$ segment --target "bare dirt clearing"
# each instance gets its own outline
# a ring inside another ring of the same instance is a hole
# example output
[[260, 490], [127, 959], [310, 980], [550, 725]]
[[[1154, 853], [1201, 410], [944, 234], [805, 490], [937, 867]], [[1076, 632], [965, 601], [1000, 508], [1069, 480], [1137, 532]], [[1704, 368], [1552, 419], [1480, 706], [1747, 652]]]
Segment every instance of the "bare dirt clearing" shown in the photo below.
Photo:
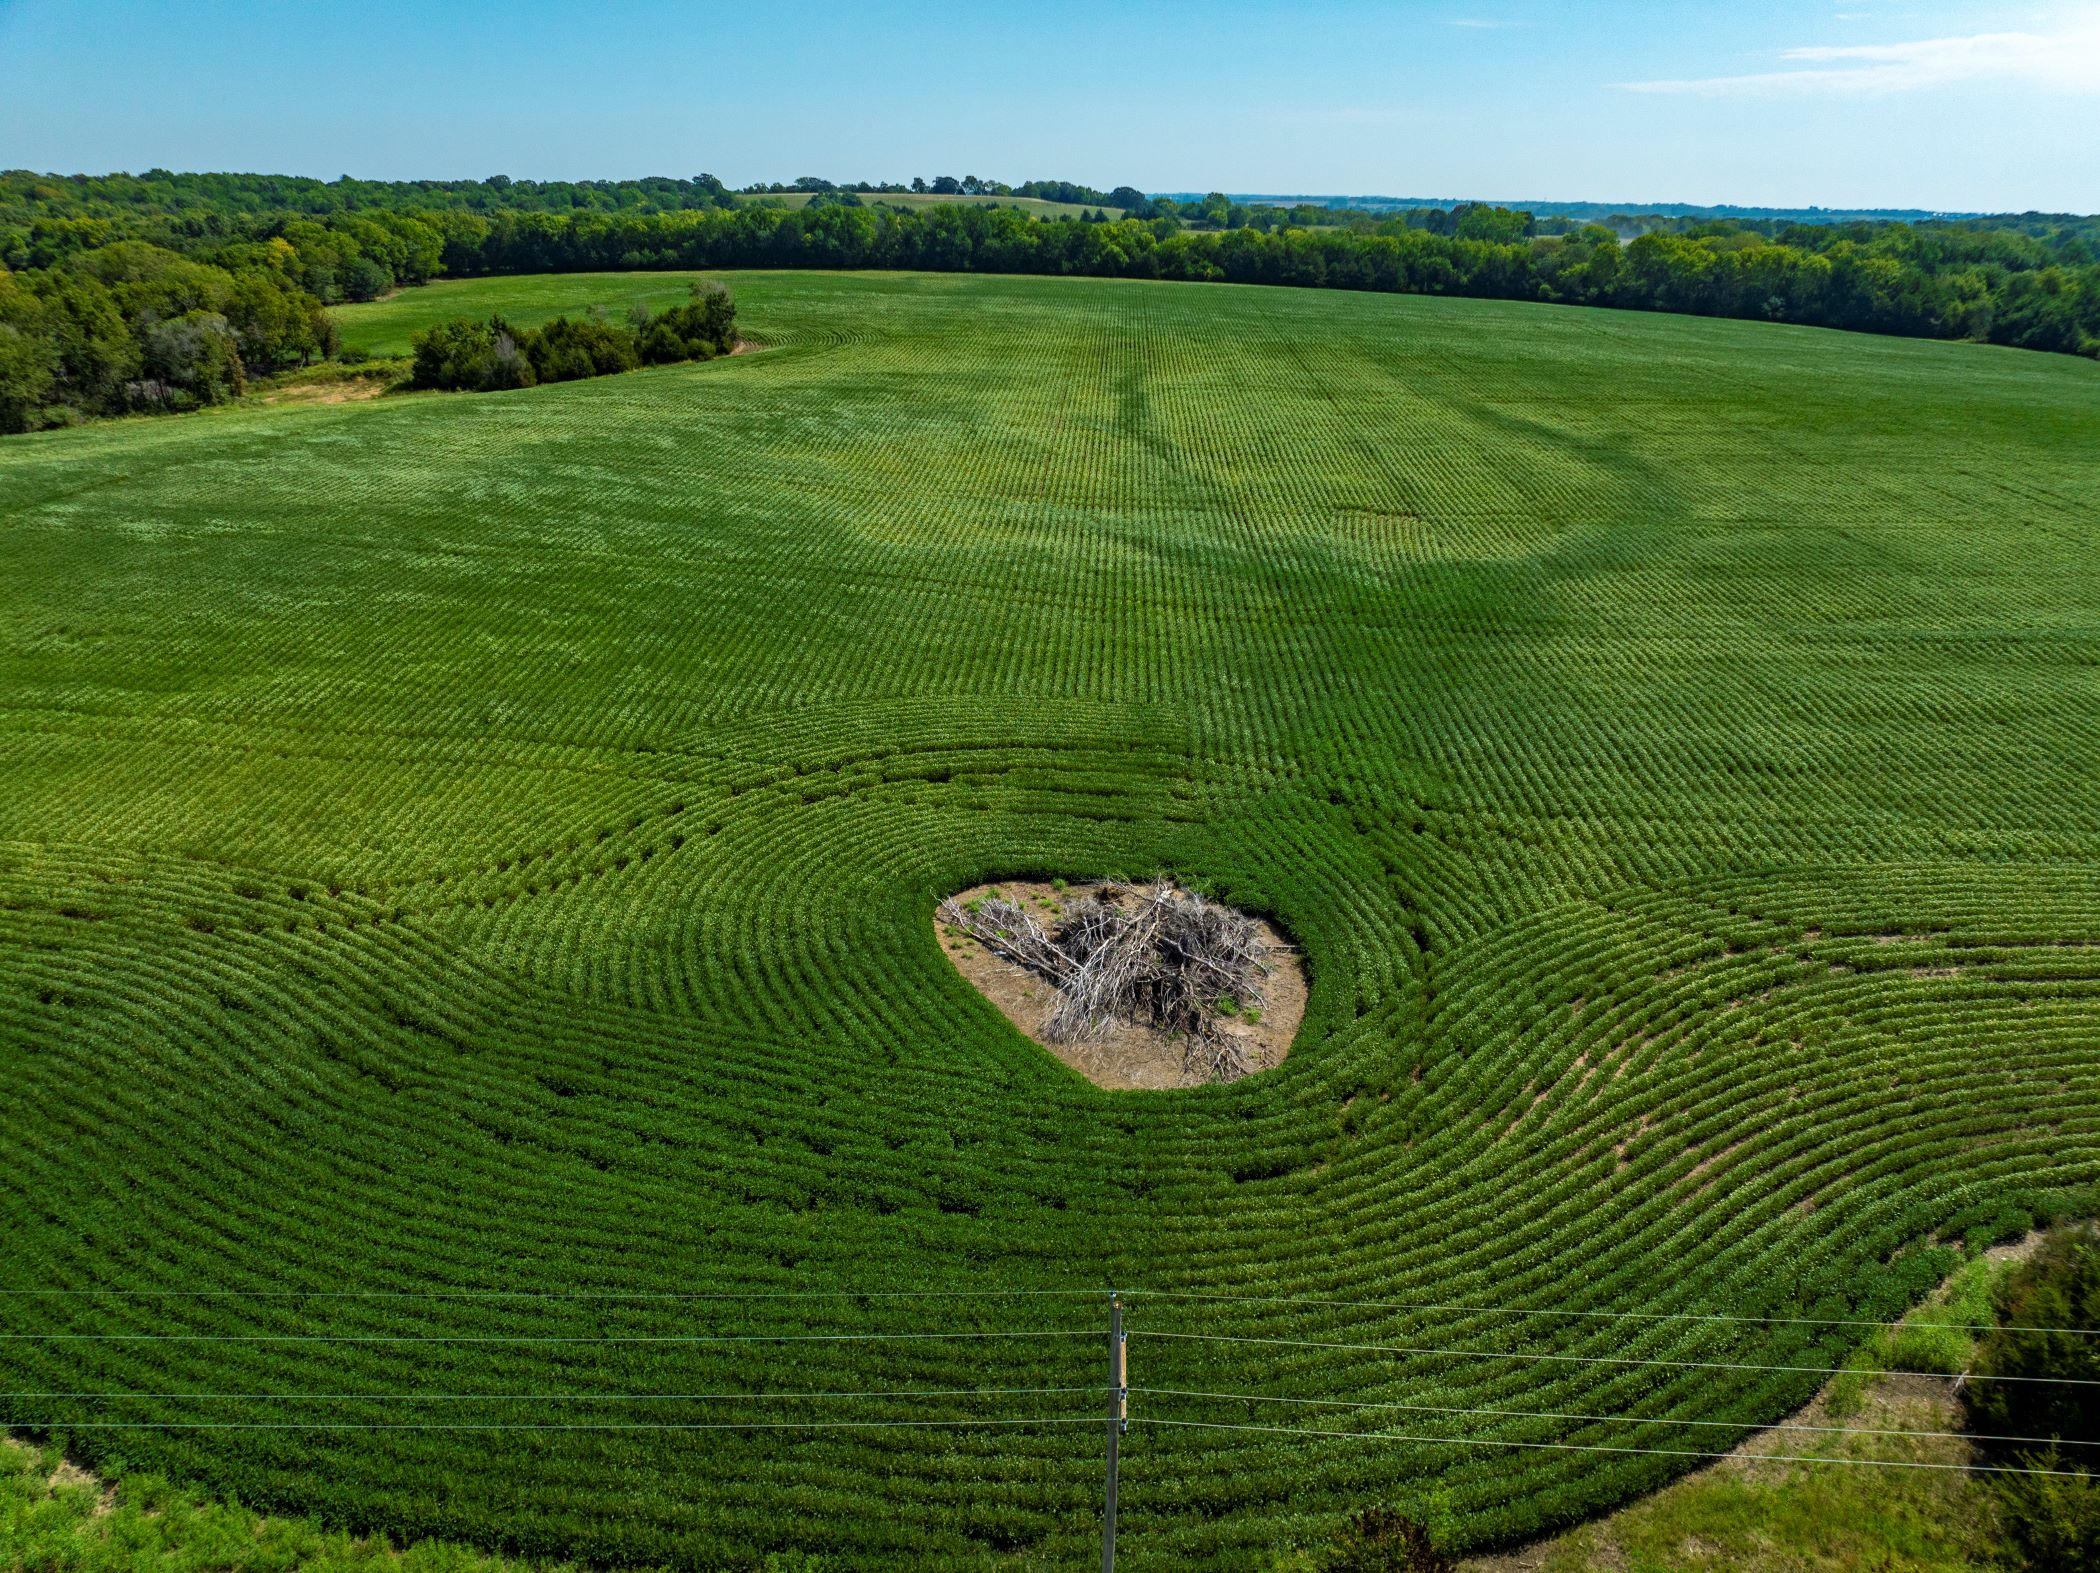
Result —
[[[961, 974], [1001, 1011], [1015, 1027], [1100, 1086], [1117, 1090], [1182, 1088], [1205, 1084], [1212, 1078], [1188, 1067], [1185, 1038], [1142, 1022], [1119, 1018], [1103, 1022], [1095, 1034], [1080, 1040], [1054, 1041], [1044, 1029], [1058, 1001], [1058, 989], [1038, 974], [999, 955], [953, 924], [944, 923], [936, 910], [933, 926], [942, 949]], [[1245, 1014], [1219, 1022], [1218, 1031], [1230, 1038], [1255, 1073], [1276, 1067], [1286, 1056], [1304, 1016], [1308, 983], [1296, 952], [1275, 926], [1256, 918], [1255, 923], [1267, 951], [1269, 971], [1262, 981], [1263, 1003], [1252, 1021]], [[1077, 904], [1105, 888], [1104, 882], [1075, 883], [1062, 887], [1047, 881], [1003, 881], [962, 890], [952, 899], [965, 906], [987, 897], [1002, 898], [1035, 914], [1045, 926], [1053, 925]]]
[[334, 405], [378, 398], [389, 391], [394, 384], [386, 378], [364, 377], [298, 382], [266, 389], [255, 395], [255, 402], [265, 406], [302, 405], [309, 404]]

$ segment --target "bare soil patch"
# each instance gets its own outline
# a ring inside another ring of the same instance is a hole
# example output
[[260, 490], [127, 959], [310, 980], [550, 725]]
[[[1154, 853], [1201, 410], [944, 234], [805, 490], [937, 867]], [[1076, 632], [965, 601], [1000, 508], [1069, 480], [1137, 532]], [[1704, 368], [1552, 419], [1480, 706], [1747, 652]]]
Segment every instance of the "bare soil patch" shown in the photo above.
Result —
[[375, 380], [360, 380], [317, 384], [308, 384], [272, 390], [258, 396], [260, 403], [269, 406], [296, 404], [335, 405], [378, 398], [387, 391], [387, 385]]
[[[940, 919], [937, 909], [933, 919], [937, 941], [956, 969], [1020, 1030], [1097, 1085], [1117, 1090], [1182, 1088], [1205, 1084], [1210, 1078], [1188, 1068], [1186, 1040], [1143, 1022], [1118, 1018], [1103, 1022], [1095, 1034], [1076, 1041], [1051, 1041], [1044, 1028], [1059, 999], [1057, 987], [1036, 973], [993, 952], [977, 939]], [[1268, 953], [1269, 970], [1262, 980], [1263, 1003], [1256, 1021], [1241, 1016], [1221, 1022], [1217, 1030], [1230, 1036], [1255, 1072], [1272, 1068], [1285, 1058], [1303, 1018], [1308, 990], [1303, 967], [1284, 934], [1259, 918], [1255, 921]], [[1024, 907], [1046, 928], [1053, 926], [1075, 905], [1103, 889], [1102, 882], [1074, 883], [1061, 889], [1048, 881], [1002, 881], [959, 892], [953, 899], [964, 904], [992, 895]]]
[[330, 362], [281, 374], [251, 386], [245, 402], [267, 406], [319, 404], [332, 405], [377, 398], [402, 385], [406, 375], [405, 363], [378, 361], [354, 366]]
[[90, 1488], [99, 1496], [92, 1516], [103, 1517], [114, 1511], [117, 1493], [115, 1485], [104, 1482], [68, 1459], [61, 1459], [48, 1477], [50, 1485], [54, 1488]]

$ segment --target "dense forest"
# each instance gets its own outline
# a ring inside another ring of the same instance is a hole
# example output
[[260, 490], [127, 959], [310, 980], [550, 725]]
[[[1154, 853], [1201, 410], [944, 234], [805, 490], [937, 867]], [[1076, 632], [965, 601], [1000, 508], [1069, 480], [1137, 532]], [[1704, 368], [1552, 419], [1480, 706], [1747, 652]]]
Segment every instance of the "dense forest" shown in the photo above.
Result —
[[[1748, 318], [2100, 355], [2100, 220], [2042, 215], [1913, 223], [1646, 218], [1630, 240], [1616, 227], [1475, 204], [1388, 214], [1238, 204], [1217, 193], [1189, 203], [1043, 180], [1011, 188], [968, 175], [891, 188], [1093, 203], [1080, 219], [1041, 220], [998, 202], [902, 207], [871, 187], [854, 197], [811, 177], [778, 191], [733, 193], [712, 176], [611, 182], [382, 182], [151, 172], [138, 176], [0, 175], [0, 430], [22, 430], [107, 413], [190, 409], [240, 395], [247, 378], [303, 365], [335, 350], [325, 305], [369, 298], [443, 274], [759, 267], [919, 269], [1195, 280], [1504, 298]], [[815, 194], [802, 208], [776, 200], [786, 190]]]

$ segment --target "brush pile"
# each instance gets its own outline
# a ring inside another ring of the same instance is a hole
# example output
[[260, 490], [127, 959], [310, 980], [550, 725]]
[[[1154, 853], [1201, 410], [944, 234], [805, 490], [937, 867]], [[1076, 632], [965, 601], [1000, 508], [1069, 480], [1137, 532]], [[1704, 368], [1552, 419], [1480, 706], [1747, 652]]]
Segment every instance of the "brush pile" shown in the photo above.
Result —
[[1105, 883], [1080, 898], [1047, 931], [1024, 907], [991, 894], [966, 904], [951, 899], [940, 908], [940, 920], [968, 933], [996, 954], [1053, 984], [1058, 997], [1042, 1031], [1051, 1042], [1071, 1042], [1096, 1036], [1114, 1019], [1137, 1022], [1183, 1038], [1186, 1069], [1210, 1079], [1232, 1081], [1254, 1069], [1243, 1046], [1220, 1029], [1224, 1019], [1263, 1005], [1260, 981], [1268, 972], [1268, 945], [1257, 921], [1174, 883], [1161, 881], [1140, 887]]

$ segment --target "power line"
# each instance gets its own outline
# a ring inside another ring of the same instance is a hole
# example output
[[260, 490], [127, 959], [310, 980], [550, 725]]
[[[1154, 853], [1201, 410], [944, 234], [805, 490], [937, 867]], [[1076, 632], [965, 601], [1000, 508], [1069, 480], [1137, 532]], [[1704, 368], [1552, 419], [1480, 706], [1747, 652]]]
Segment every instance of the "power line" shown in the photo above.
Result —
[[1069, 1394], [1104, 1391], [1100, 1384], [1076, 1386], [1020, 1388], [974, 1388], [919, 1390], [815, 1391], [739, 1393], [530, 1394], [418, 1393], [166, 1393], [91, 1391], [40, 1391], [0, 1392], [0, 1399], [257, 1401], [344, 1401], [633, 1402], [656, 1401], [780, 1401], [826, 1399], [862, 1399]]
[[[322, 1300], [424, 1301], [695, 1302], [750, 1302], [814, 1300], [916, 1300], [970, 1298], [1099, 1298], [1108, 1292], [1105, 1288], [774, 1291], [296, 1290], [209, 1289], [205, 1290], [139, 1290], [47, 1288], [0, 1288], [1, 1298]], [[1720, 1313], [1614, 1311], [1369, 1300], [1141, 1289], [1125, 1291], [1127, 1301], [1140, 1298], [1259, 1305], [1266, 1304], [1335, 1309], [1383, 1310], [1446, 1315], [1483, 1315], [1709, 1323], [1757, 1326], [1801, 1326], [1898, 1330], [1913, 1323], [1852, 1318], [1821, 1318]], [[2009, 1331], [2100, 1337], [2100, 1328], [1933, 1322], [1930, 1326], [1969, 1332]]]
[[29, 1334], [0, 1334], [0, 1342], [74, 1343], [79, 1342], [114, 1342], [404, 1344], [602, 1345], [832, 1342], [917, 1342], [1014, 1338], [1101, 1337], [1099, 1328], [1084, 1329], [988, 1331], [921, 1333], [866, 1333], [723, 1335], [429, 1335], [322, 1334], [163, 1334], [159, 1333]]
[[[1789, 1365], [1672, 1360], [1622, 1356], [1578, 1355], [1540, 1352], [1512, 1352], [1446, 1348], [1344, 1343], [1232, 1335], [1140, 1331], [1132, 1335], [1148, 1339], [1256, 1345], [1422, 1356], [1432, 1356], [1687, 1369], [1806, 1374], [1824, 1376], [1846, 1375], [1846, 1368], [1825, 1368]], [[2100, 1379], [2009, 1375], [1970, 1372], [1965, 1379], [2100, 1387]], [[1860, 1374], [1942, 1376], [1946, 1373], [1899, 1370], [1887, 1370]]]
[[2010, 1331], [2100, 1337], [2100, 1328], [2049, 1327], [2025, 1324], [1916, 1323], [1908, 1321], [1763, 1316], [1717, 1313], [1605, 1311], [1354, 1300], [1277, 1296], [1248, 1296], [1188, 1291], [1130, 1290], [1131, 1297], [1243, 1304], [1271, 1304], [1323, 1308], [1384, 1310], [1451, 1315], [1493, 1315], [1615, 1320], [1682, 1321], [1760, 1326], [1808, 1326], [1862, 1328], [1892, 1331], [1920, 1325], [1969, 1332]]
[[[0, 1398], [138, 1401], [268, 1402], [319, 1401], [406, 1403], [453, 1402], [615, 1403], [620, 1402], [788, 1402], [814, 1400], [894, 1400], [951, 1397], [1053, 1396], [1104, 1391], [1099, 1384], [1086, 1386], [728, 1393], [544, 1394], [375, 1393], [133, 1393], [74, 1391], [0, 1393]], [[1483, 1418], [1791, 1432], [1973, 1442], [1983, 1441], [2042, 1447], [2053, 1445], [2100, 1446], [2100, 1440], [2040, 1438], [1999, 1434], [1737, 1420], [1720, 1420], [1433, 1405], [1133, 1386], [1132, 1395]], [[28, 1422], [72, 1429], [90, 1422]], [[158, 1430], [155, 1422], [129, 1422], [129, 1426]], [[252, 1428], [273, 1429], [275, 1423], [254, 1423]], [[175, 1423], [170, 1429], [196, 1428]]]
[[[79, 1401], [304, 1402], [384, 1402], [388, 1403], [487, 1402], [491, 1403], [778, 1402], [1068, 1395], [1104, 1391], [1100, 1384], [1051, 1387], [776, 1391], [745, 1393], [372, 1393], [338, 1392], [300, 1393], [120, 1392], [76, 1390], [0, 1392], [0, 1398]], [[1896, 1437], [1929, 1440], [1985, 1441], [2036, 1446], [2100, 1446], [2100, 1440], [2040, 1438], [1999, 1434], [1737, 1420], [1714, 1420], [1622, 1414], [1517, 1410], [1483, 1406], [1453, 1406], [1133, 1386], [1132, 1395], [1485, 1418]]]
[[22, 1430], [72, 1433], [76, 1431], [264, 1431], [603, 1432], [677, 1432], [786, 1430], [801, 1431], [1059, 1425], [1101, 1425], [1099, 1415], [998, 1418], [970, 1418], [927, 1420], [701, 1422], [491, 1422], [147, 1422], [76, 1421], [62, 1418], [14, 1421], [10, 1424]]
[[906, 1291], [709, 1291], [357, 1290], [253, 1290], [249, 1289], [147, 1290], [47, 1288], [0, 1288], [0, 1298], [191, 1299], [512, 1300], [606, 1301], [611, 1300], [671, 1301], [870, 1300], [906, 1300], [976, 1298], [1104, 1298], [1109, 1291], [1105, 1289], [941, 1289]]
[[1745, 1420], [1716, 1420], [1500, 1409], [1492, 1407], [1466, 1407], [1217, 1392], [1212, 1391], [1141, 1387], [1132, 1389], [1133, 1394], [1232, 1401], [1523, 1420], [1546, 1420], [1767, 1431], [1786, 1431], [1941, 1440], [1988, 1441], [2044, 1447], [2058, 1444], [2100, 1446], [2100, 1440], [2041, 1438], [1956, 1431], [1938, 1431], [1775, 1422], [1767, 1425]]
[[[1344, 1431], [1264, 1425], [1180, 1420], [1149, 1416], [1132, 1416], [1132, 1424], [1171, 1427], [1439, 1445], [1456, 1445], [1673, 1457], [1720, 1461], [1735, 1455], [1710, 1451], [1533, 1441], [1475, 1437], [1425, 1436], [1386, 1432]], [[1841, 1465], [2042, 1476], [2087, 1477], [2088, 1471], [1921, 1461], [1844, 1458], [1831, 1456], [1742, 1454], [1745, 1462], [1825, 1463]]]

